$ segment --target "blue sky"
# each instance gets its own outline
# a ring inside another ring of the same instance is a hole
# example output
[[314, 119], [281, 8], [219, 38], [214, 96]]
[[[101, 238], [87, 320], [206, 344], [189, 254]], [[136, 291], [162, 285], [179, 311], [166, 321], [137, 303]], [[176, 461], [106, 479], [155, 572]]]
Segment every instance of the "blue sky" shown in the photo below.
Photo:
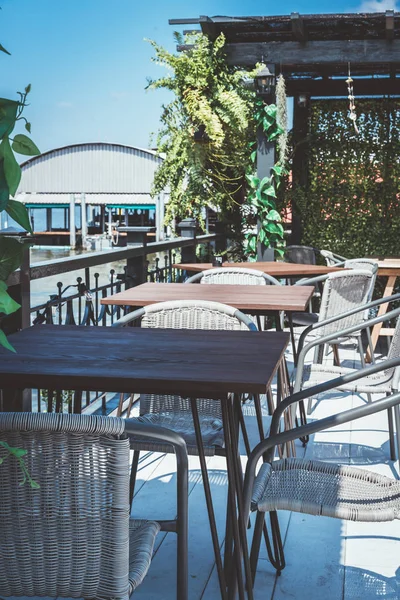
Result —
[[158, 91], [144, 92], [147, 77], [157, 78], [164, 70], [151, 62], [152, 48], [143, 38], [150, 38], [170, 49], [174, 50], [173, 27], [168, 25], [168, 18], [195, 17], [202, 15], [250, 15], [330, 12], [355, 12], [362, 10], [383, 10], [396, 7], [393, 0], [336, 0], [334, 7], [329, 0], [285, 0], [275, 3], [258, 0], [199, 0], [195, 2], [152, 0], [2, 0], [0, 15], [0, 41], [13, 55], [9, 57], [0, 53], [2, 97], [16, 98], [16, 92], [31, 83], [30, 105], [25, 114], [32, 124], [32, 137], [42, 152], [71, 143], [99, 141], [114, 142], [148, 148], [151, 131], [157, 131], [162, 102], [168, 101], [168, 94]]

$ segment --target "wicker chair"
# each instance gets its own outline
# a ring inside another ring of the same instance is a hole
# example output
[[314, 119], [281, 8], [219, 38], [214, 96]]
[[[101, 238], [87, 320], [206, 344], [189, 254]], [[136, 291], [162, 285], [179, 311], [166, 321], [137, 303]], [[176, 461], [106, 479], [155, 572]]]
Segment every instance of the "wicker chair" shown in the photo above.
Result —
[[[303, 459], [286, 459], [273, 461], [275, 446], [331, 428], [383, 410], [389, 410], [400, 405], [400, 392], [377, 401], [308, 424], [299, 428], [277, 434], [282, 413], [311, 395], [315, 395], [385, 370], [400, 368], [400, 358], [365, 368], [365, 373], [355, 372], [292, 395], [279, 404], [272, 419], [270, 436], [254, 448], [247, 463], [244, 487], [243, 520], [246, 525], [250, 511], [257, 511], [250, 557], [245, 556], [247, 570], [251, 572], [254, 583], [264, 521], [266, 512], [270, 512], [275, 552], [270, 558], [279, 572], [285, 567], [285, 561], [276, 510], [284, 510], [356, 521], [389, 521], [400, 518], [400, 482], [362, 469]], [[256, 476], [257, 467], [262, 457], [264, 461]], [[253, 598], [250, 584], [248, 598]], [[268, 554], [273, 552], [267, 547]]]
[[286, 246], [284, 257], [285, 262], [304, 264], [316, 265], [316, 251], [313, 247], [297, 245]]
[[195, 283], [199, 282], [203, 284], [223, 284], [246, 285], [267, 285], [265, 284], [282, 285], [277, 279], [272, 276], [257, 270], [253, 269], [230, 267], [223, 267], [221, 268], [210, 269], [197, 274], [187, 279], [184, 283]]
[[[311, 325], [320, 324], [320, 329], [316, 333], [320, 336], [330, 333], [339, 327], [342, 329], [364, 321], [364, 316], [362, 312], [351, 316], [346, 319], [341, 319], [328, 325], [324, 325], [324, 321], [334, 316], [338, 316], [354, 308], [367, 303], [370, 299], [372, 275], [371, 270], [353, 270], [339, 271], [315, 278], [300, 281], [295, 285], [309, 285], [321, 280], [325, 280], [319, 313], [293, 313], [292, 318], [293, 323], [299, 325], [307, 327]], [[315, 361], [321, 363], [323, 346], [316, 350]], [[361, 359], [363, 361], [363, 350], [360, 336], [357, 340]], [[331, 345], [337, 346], [338, 340], [334, 340]], [[338, 354], [336, 352], [335, 359], [339, 362]], [[292, 337], [295, 335], [291, 330]], [[316, 328], [312, 329], [313, 334]]]
[[346, 258], [340, 255], [334, 253], [328, 250], [322, 249], [320, 251], [319, 249], [319, 254], [325, 259], [327, 266], [337, 266], [338, 264], [342, 264], [346, 259]]
[[[141, 423], [154, 424], [170, 429], [182, 436], [186, 442], [189, 455], [199, 455], [207, 508], [213, 545], [216, 559], [218, 572], [222, 574], [222, 565], [220, 561], [219, 543], [205, 457], [217, 454], [225, 456], [222, 414], [220, 403], [214, 399], [191, 399], [178, 396], [155, 395], [141, 394], [140, 399], [140, 415], [137, 420]], [[164, 302], [150, 305], [126, 315], [112, 326], [121, 326], [141, 320], [141, 327], [184, 329], [223, 330], [258, 330], [251, 319], [235, 308], [217, 302], [194, 301], [187, 300]], [[171, 452], [170, 446], [157, 440], [153, 442], [130, 437], [131, 447], [134, 451], [131, 473], [130, 498], [133, 499], [135, 483], [140, 451]], [[255, 409], [260, 438], [264, 440], [265, 432], [259, 397], [255, 396]], [[239, 409], [239, 417], [247, 453], [251, 452], [243, 416]]]
[[[155, 539], [160, 529], [159, 522], [130, 519], [129, 492], [129, 463], [130, 451], [127, 433], [161, 439], [174, 445], [178, 461], [178, 529], [179, 533], [178, 600], [187, 600], [187, 501], [188, 489], [187, 456], [184, 441], [171, 432], [116, 418], [64, 414], [0, 413], [0, 458], [5, 459], [0, 466], [0, 483], [2, 494], [0, 517], [0, 588], [2, 596], [37, 596], [110, 599], [127, 599], [143, 580], [150, 566]], [[19, 448], [27, 451], [24, 457], [10, 453], [4, 443], [14, 450]]]
[[[332, 343], [332, 334], [328, 334], [317, 340], [312, 341], [304, 346], [307, 336], [314, 328], [310, 327], [302, 335], [299, 342], [299, 355], [294, 388], [296, 392], [334, 378], [354, 373], [354, 369], [324, 364], [305, 364], [306, 354], [317, 345], [326, 341]], [[362, 394], [366, 394], [370, 403], [372, 393], [385, 394], [396, 393], [400, 388], [400, 369], [392, 369], [364, 377], [354, 383], [347, 383], [341, 386], [341, 390]], [[400, 358], [400, 307], [378, 317], [364, 321], [361, 325], [357, 324], [335, 333], [335, 337], [339, 334], [340, 338], [357, 335], [360, 339], [363, 330], [367, 330], [375, 324], [387, 322], [398, 319], [388, 354], [388, 359]], [[400, 300], [400, 293], [393, 296], [378, 300], [352, 310], [353, 315], [361, 314], [370, 308], [374, 309], [383, 304], [388, 304]], [[391, 410], [388, 414], [390, 441], [390, 452], [392, 460], [396, 460], [394, 427]], [[400, 410], [397, 406], [394, 410], [397, 434], [398, 457], [400, 458]], [[308, 413], [311, 413], [311, 396], [308, 402]]]

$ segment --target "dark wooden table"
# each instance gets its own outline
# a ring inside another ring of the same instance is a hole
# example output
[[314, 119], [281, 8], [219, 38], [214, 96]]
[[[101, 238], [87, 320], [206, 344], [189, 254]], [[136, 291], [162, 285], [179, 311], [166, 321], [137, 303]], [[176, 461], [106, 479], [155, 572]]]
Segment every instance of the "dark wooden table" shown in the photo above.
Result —
[[[223, 263], [222, 267], [245, 268], [259, 270], [275, 277], [289, 278], [292, 277], [311, 277], [330, 273], [343, 269], [340, 267], [333, 267], [317, 265], [313, 265], [279, 262], [261, 262]], [[178, 263], [173, 265], [174, 268], [188, 271], [199, 272], [210, 269], [217, 268], [210, 263]]]
[[[222, 566], [218, 538], [214, 547], [221, 565], [220, 584], [222, 598], [233, 598], [236, 580], [244, 598], [244, 585], [241, 567], [241, 551], [247, 552], [246, 532], [241, 525], [241, 484], [242, 470], [238, 449], [238, 407], [241, 393], [265, 393], [281, 362], [289, 340], [289, 334], [278, 332], [180, 330], [39, 325], [9, 336], [16, 351], [16, 355], [0, 347], [0, 384], [2, 388], [37, 388], [57, 390], [65, 389], [174, 394], [195, 398], [201, 397], [214, 398], [221, 403], [227, 463], [230, 526], [234, 542], [231, 559], [237, 567], [229, 569], [226, 578]], [[195, 424], [197, 407], [193, 399], [192, 407]], [[80, 405], [75, 401], [74, 407], [79, 413]]]
[[220, 284], [206, 285], [174, 283], [146, 283], [101, 299], [103, 304], [139, 307], [159, 302], [175, 300], [202, 300], [219, 302], [233, 306], [241, 311], [253, 314], [264, 314], [281, 311], [292, 312], [301, 312], [305, 311], [314, 291], [314, 286], [257, 286]]

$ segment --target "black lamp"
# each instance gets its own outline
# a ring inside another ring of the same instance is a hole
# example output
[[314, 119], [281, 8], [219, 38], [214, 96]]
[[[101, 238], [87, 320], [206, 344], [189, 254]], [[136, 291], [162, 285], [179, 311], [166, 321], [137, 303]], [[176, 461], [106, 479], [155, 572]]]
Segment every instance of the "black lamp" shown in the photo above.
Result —
[[273, 95], [274, 90], [275, 86], [275, 74], [271, 73], [268, 67], [264, 66], [257, 74], [255, 78], [255, 85], [256, 89], [261, 96], [269, 96]]

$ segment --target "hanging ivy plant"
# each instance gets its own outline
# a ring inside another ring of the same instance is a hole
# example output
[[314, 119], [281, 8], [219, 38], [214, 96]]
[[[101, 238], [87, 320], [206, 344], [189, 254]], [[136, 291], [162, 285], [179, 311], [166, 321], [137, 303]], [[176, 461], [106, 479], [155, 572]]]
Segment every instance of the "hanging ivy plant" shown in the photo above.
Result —
[[[183, 36], [175, 34], [177, 43], [191, 45], [190, 49], [177, 55], [170, 53], [151, 40], [155, 53], [155, 61], [170, 70], [171, 75], [149, 82], [148, 89], [164, 88], [174, 92], [174, 98], [163, 110], [161, 117], [162, 126], [156, 138], [156, 146], [164, 158], [155, 176], [153, 190], [154, 196], [169, 187], [170, 197], [166, 212], [166, 220], [169, 224], [174, 218], [195, 217], [202, 223], [202, 211], [207, 207], [217, 211], [231, 226], [230, 236], [247, 256], [254, 256], [257, 240], [267, 246], [282, 243], [283, 231], [275, 201], [283, 167], [278, 161], [268, 178], [259, 181], [254, 174], [256, 167], [256, 131], [261, 124], [269, 141], [275, 141], [284, 131], [278, 122], [276, 105], [265, 106], [251, 84], [261, 65], [256, 65], [253, 71], [244, 71], [227, 64], [225, 53], [225, 37], [221, 33], [214, 42], [202, 34]], [[251, 232], [258, 220], [262, 223], [258, 235]]]

